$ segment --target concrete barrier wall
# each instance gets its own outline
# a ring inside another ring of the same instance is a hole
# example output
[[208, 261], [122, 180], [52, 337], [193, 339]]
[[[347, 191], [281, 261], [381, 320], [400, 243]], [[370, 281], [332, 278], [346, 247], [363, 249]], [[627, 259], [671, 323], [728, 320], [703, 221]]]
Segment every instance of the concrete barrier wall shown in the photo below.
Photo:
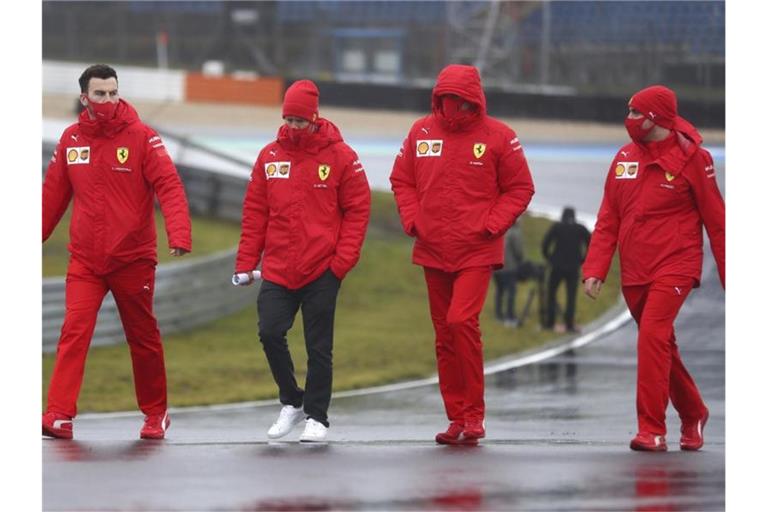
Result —
[[[258, 285], [247, 287], [235, 287], [230, 283], [236, 250], [231, 249], [217, 254], [184, 262], [159, 266], [156, 275], [154, 309], [162, 335], [189, 329], [241, 310], [250, 304], [255, 304]], [[63, 277], [43, 279], [43, 301], [42, 316], [43, 340], [42, 347], [44, 352], [55, 351], [65, 311], [65, 281]], [[109, 293], [101, 306], [92, 343], [95, 346], [119, 343], [125, 339], [123, 329], [113, 297]]]

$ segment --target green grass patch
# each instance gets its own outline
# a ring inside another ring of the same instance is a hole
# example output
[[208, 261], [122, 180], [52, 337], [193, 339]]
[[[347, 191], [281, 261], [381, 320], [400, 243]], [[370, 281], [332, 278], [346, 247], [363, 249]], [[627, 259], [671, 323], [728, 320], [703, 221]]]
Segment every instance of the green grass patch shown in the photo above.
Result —
[[[411, 264], [412, 239], [402, 234], [392, 194], [375, 192], [373, 196], [372, 218], [360, 263], [344, 280], [338, 302], [335, 332], [334, 361], [334, 390], [339, 391], [428, 376], [435, 373], [434, 334], [430, 320], [422, 268]], [[170, 406], [183, 406], [244, 401], [276, 397], [277, 392], [257, 336], [257, 316], [254, 293], [253, 303], [244, 310], [192, 331], [164, 337]], [[129, 352], [123, 345], [95, 348], [90, 351], [79, 405], [80, 411], [110, 411], [135, 409]], [[494, 284], [491, 284], [481, 320], [486, 361], [528, 349], [552, 340], [557, 334], [539, 329], [537, 316], [533, 313], [521, 329], [509, 329], [496, 322], [493, 315]], [[618, 297], [618, 266], [615, 265], [598, 301], [590, 301], [579, 292], [576, 323], [585, 324], [615, 304]], [[550, 222], [541, 218], [527, 217], [523, 226], [526, 254], [532, 260], [541, 261], [540, 242]], [[306, 364], [302, 322], [300, 313], [288, 337], [299, 382], [304, 380]], [[46, 394], [53, 365], [53, 354], [43, 357], [44, 390]], [[521, 283], [518, 287], [517, 308], [521, 312], [532, 283]], [[564, 305], [564, 290], [562, 285], [560, 303]]]
[[[190, 255], [184, 256], [184, 260], [191, 257], [197, 257], [234, 247], [239, 243], [240, 227], [239, 223], [205, 217], [192, 216], [192, 231], [193, 251]], [[65, 276], [69, 257], [67, 246], [69, 242], [69, 231], [71, 215], [71, 205], [52, 235], [43, 245], [43, 277]], [[155, 217], [158, 236], [158, 259], [161, 264], [180, 260], [169, 255], [168, 243], [163, 216], [160, 212], [156, 210]]]

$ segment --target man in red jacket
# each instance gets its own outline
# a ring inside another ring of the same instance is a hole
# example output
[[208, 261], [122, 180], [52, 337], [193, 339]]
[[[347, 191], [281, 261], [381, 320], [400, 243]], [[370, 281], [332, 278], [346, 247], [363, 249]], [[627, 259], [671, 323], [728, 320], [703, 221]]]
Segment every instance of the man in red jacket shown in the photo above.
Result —
[[492, 271], [503, 266], [503, 235], [526, 209], [534, 193], [534, 186], [521, 145], [514, 131], [486, 113], [486, 102], [478, 70], [473, 66], [449, 65], [440, 72], [432, 93], [432, 113], [414, 123], [395, 161], [390, 179], [404, 231], [414, 238], [413, 263], [424, 266], [431, 316], [436, 336], [435, 342], [440, 389], [450, 424], [445, 432], [437, 433], [436, 442], [443, 444], [477, 443], [485, 435], [483, 360], [479, 316], [485, 300]]
[[139, 436], [143, 438], [162, 439], [170, 422], [167, 412], [166, 378], [162, 342], [152, 309], [157, 245], [154, 217], [154, 197], [158, 198], [164, 218], [172, 256], [181, 256], [191, 251], [191, 226], [185, 192], [174, 165], [157, 133], [141, 122], [134, 108], [118, 96], [117, 73], [107, 65], [95, 65], [86, 69], [80, 77], [82, 111], [77, 122], [64, 131], [46, 172], [43, 188], [43, 241], [47, 240], [74, 198], [68, 249], [71, 255], [66, 278], [66, 310], [49, 390], [47, 408], [42, 418], [43, 434], [52, 437], [72, 439], [77, 399], [83, 379], [85, 360], [102, 300], [110, 290], [117, 305], [131, 354], [137, 403], [146, 417]]
[[609, 170], [596, 226], [582, 270], [586, 295], [596, 298], [606, 277], [617, 244], [620, 256], [622, 293], [638, 326], [637, 408], [639, 432], [629, 445], [633, 450], [662, 451], [667, 450], [665, 413], [670, 398], [682, 421], [680, 445], [683, 450], [699, 450], [703, 444], [703, 429], [709, 414], [694, 381], [683, 364], [676, 344], [673, 323], [687, 295], [700, 284], [703, 252], [702, 223], [707, 231], [723, 288], [725, 284], [725, 206], [716, 181], [712, 157], [701, 146], [702, 138], [693, 126], [677, 114], [677, 101], [674, 92], [663, 86], [655, 85], [639, 91], [629, 100], [629, 110], [625, 125], [632, 141], [620, 149]]
[[[319, 442], [325, 439], [329, 425], [327, 414], [331, 399], [333, 331], [336, 300], [341, 282], [358, 261], [370, 214], [370, 190], [363, 167], [356, 154], [343, 140], [338, 128], [331, 122], [318, 116], [319, 92], [315, 84], [308, 80], [300, 80], [289, 87], [285, 94], [282, 114], [285, 123], [278, 131], [277, 140], [264, 147], [258, 155], [244, 199], [241, 237], [236, 262], [235, 273], [251, 272], [262, 262], [262, 282], [257, 301], [260, 339], [279, 392], [279, 398], [283, 407], [278, 418], [268, 431], [268, 438], [275, 439], [286, 435], [306, 416], [306, 424], [300, 440], [304, 442]], [[285, 338], [300, 307], [302, 311], [308, 360], [305, 388], [301, 389], [296, 382], [293, 363]]]

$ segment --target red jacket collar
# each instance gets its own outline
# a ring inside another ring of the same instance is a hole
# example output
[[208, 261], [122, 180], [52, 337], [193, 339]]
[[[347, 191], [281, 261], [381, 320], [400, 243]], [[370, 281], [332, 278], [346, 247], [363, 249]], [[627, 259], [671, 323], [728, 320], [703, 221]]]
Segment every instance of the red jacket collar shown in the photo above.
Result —
[[639, 146], [642, 150], [650, 155], [653, 160], [649, 163], [658, 165], [663, 169], [676, 177], [683, 169], [696, 152], [698, 145], [681, 133], [673, 130], [666, 139], [656, 142], [650, 142]]
[[134, 107], [124, 100], [120, 98], [114, 118], [105, 122], [100, 122], [90, 118], [86, 108], [79, 115], [78, 121], [80, 128], [85, 135], [92, 137], [102, 137], [113, 138], [120, 132], [129, 125], [140, 120], [138, 115]]
[[297, 150], [304, 151], [315, 154], [332, 143], [344, 141], [339, 129], [329, 120], [322, 118], [318, 118], [315, 122], [316, 130], [301, 140], [298, 145], [293, 142], [289, 136], [289, 132], [290, 128], [284, 124], [278, 129], [277, 141], [282, 147], [288, 150]]

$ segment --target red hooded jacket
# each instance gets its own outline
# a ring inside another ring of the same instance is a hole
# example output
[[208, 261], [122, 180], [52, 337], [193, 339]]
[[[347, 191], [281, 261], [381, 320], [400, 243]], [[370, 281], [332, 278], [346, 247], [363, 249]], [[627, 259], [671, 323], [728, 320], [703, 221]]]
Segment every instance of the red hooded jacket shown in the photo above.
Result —
[[257, 267], [263, 255], [262, 274], [265, 279], [290, 289], [298, 289], [313, 281], [329, 268], [342, 280], [359, 259], [369, 219], [371, 198], [366, 175], [357, 155], [343, 140], [338, 128], [328, 120], [320, 118], [315, 122], [318, 130], [296, 144], [289, 137], [289, 128], [284, 125], [279, 130], [277, 140], [264, 147], [258, 155], [244, 199], [241, 237], [234, 272], [247, 272]]
[[612, 162], [604, 187], [604, 195], [585, 262], [582, 267], [584, 278], [595, 277], [605, 281], [617, 243], [619, 249], [622, 285], [629, 286], [647, 284], [662, 276], [691, 276], [698, 287], [701, 275], [703, 251], [702, 223], [707, 231], [723, 287], [725, 286], [725, 206], [717, 184], [711, 155], [699, 145], [702, 141], [698, 135], [694, 141], [676, 130], [666, 140], [654, 143], [637, 144], [633, 142], [622, 147]]
[[91, 119], [84, 109], [77, 122], [64, 131], [48, 166], [44, 181], [42, 198], [43, 242], [49, 238], [74, 196], [74, 203], [70, 228], [69, 252], [97, 275], [107, 274], [138, 259], [149, 259], [157, 263], [157, 245], [154, 215], [154, 198], [156, 193], [164, 217], [170, 247], [191, 250], [191, 223], [184, 187], [158, 133], [141, 122], [134, 108], [123, 100], [119, 101], [114, 119], [103, 124]]
[[[416, 237], [413, 253], [413, 263], [449, 272], [471, 267], [490, 265], [500, 269], [503, 264], [503, 234], [526, 209], [534, 193], [534, 186], [522, 148], [514, 131], [503, 123], [487, 115], [485, 98], [477, 69], [471, 66], [449, 65], [439, 75], [432, 93], [432, 113], [414, 123], [395, 161], [390, 179], [404, 230], [410, 236]], [[446, 119], [442, 112], [440, 95], [455, 94], [477, 106], [475, 114], [456, 123]]]

